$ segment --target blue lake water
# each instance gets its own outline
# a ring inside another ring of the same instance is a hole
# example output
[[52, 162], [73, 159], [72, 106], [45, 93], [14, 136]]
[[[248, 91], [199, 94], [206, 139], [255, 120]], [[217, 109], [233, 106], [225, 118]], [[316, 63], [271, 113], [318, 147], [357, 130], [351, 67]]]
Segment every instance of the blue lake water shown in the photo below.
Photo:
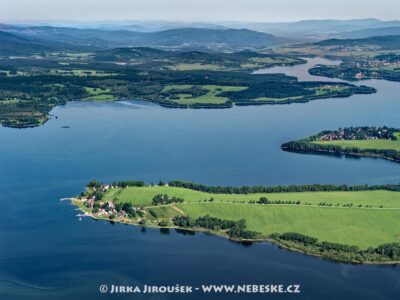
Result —
[[[318, 183], [375, 184], [400, 182], [399, 164], [379, 159], [363, 158], [355, 159], [295, 154], [281, 151], [279, 147], [283, 142], [303, 137], [322, 130], [354, 125], [383, 125], [400, 127], [400, 83], [372, 80], [361, 83], [378, 88], [378, 93], [371, 95], [358, 95], [348, 98], [318, 100], [304, 104], [246, 107], [239, 107], [223, 110], [190, 110], [168, 109], [142, 101], [106, 103], [91, 103], [75, 102], [53, 109], [52, 114], [57, 116], [41, 127], [21, 130], [0, 127], [0, 299], [102, 299], [106, 297], [98, 292], [99, 284], [184, 284], [197, 285], [211, 283], [298, 283], [302, 286], [300, 295], [267, 295], [272, 298], [321, 299], [398, 299], [400, 295], [400, 268], [396, 266], [359, 266], [342, 264], [287, 251], [265, 242], [246, 246], [207, 234], [183, 235], [172, 230], [167, 234], [155, 229], [147, 229], [144, 233], [140, 228], [88, 219], [78, 220], [75, 208], [61, 198], [78, 194], [93, 177], [107, 182], [123, 179], [142, 179], [148, 182], [155, 182], [159, 180], [181, 179], [210, 184], [233, 185], [261, 185]], [[227, 295], [194, 295], [127, 295], [126, 299], [226, 299]], [[320, 62], [317, 58], [306, 65], [272, 70], [276, 72], [288, 71], [303, 79], [310, 80], [305, 68]], [[249, 295], [229, 295], [234, 299], [249, 299]], [[265, 298], [266, 295], [252, 295], [251, 298]], [[109, 298], [119, 299], [123, 296], [109, 295]]]

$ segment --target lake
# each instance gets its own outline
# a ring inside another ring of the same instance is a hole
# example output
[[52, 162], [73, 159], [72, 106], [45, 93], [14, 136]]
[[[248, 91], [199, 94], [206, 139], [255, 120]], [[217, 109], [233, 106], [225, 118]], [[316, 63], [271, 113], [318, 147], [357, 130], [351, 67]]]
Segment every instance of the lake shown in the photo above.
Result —
[[[268, 283], [301, 284], [301, 295], [250, 295], [254, 298], [339, 299], [398, 299], [400, 292], [400, 266], [347, 265], [287, 251], [267, 243], [245, 245], [231, 242], [223, 238], [201, 233], [185, 235], [174, 231], [162, 232], [157, 229], [147, 229], [88, 219], [79, 220], [76, 209], [68, 202], [59, 199], [80, 193], [87, 182], [94, 178], [107, 182], [125, 179], [140, 179], [149, 183], [173, 179], [187, 180], [208, 184], [231, 185], [262, 185], [314, 183], [379, 184], [400, 182], [399, 164], [380, 159], [366, 158], [347, 158], [289, 153], [279, 150], [282, 143], [324, 130], [347, 126], [380, 125], [400, 127], [400, 83], [370, 80], [361, 83], [377, 88], [378, 93], [370, 95], [357, 95], [347, 98], [317, 100], [304, 104], [235, 107], [231, 109], [217, 110], [170, 109], [141, 101], [129, 101], [109, 103], [72, 102], [52, 110], [53, 118], [44, 126], [28, 129], [0, 128], [0, 204], [0, 299], [102, 299], [108, 297], [99, 293], [99, 284], [131, 285], [140, 284], [186, 284], [195, 286], [203, 284], [263, 284]], [[258, 72], [284, 72], [304, 80], [316, 79], [307, 73], [307, 67], [327, 61], [312, 58], [307, 64], [290, 67], [278, 67]], [[125, 295], [127, 299], [227, 299], [226, 294], [206, 296], [200, 293], [188, 295]], [[233, 299], [249, 299], [249, 294], [231, 294]], [[121, 295], [109, 295], [109, 298], [124, 299]]]

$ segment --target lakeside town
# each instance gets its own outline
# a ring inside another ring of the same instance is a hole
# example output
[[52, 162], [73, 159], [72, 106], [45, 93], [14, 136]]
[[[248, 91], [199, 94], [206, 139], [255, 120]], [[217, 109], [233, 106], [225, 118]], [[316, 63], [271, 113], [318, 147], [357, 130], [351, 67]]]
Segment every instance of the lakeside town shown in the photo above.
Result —
[[393, 128], [383, 127], [351, 127], [349, 128], [345, 128], [333, 131], [323, 131], [320, 136], [316, 137], [316, 141], [325, 141], [346, 140], [359, 140], [380, 139], [384, 139], [397, 140], [397, 137], [393, 134], [397, 131]]
[[[120, 202], [114, 203], [113, 199], [107, 200], [103, 200], [105, 193], [111, 189], [119, 187], [116, 185], [111, 185], [103, 184], [93, 179], [87, 186], [87, 190], [81, 193], [77, 198], [73, 198], [73, 203], [79, 207], [84, 212], [85, 216], [90, 216], [99, 219], [104, 219], [117, 220], [120, 222], [131, 222], [135, 216], [143, 217], [144, 213], [144, 208], [139, 207], [135, 207], [130, 203], [124, 203]], [[144, 223], [144, 219], [140, 219], [139, 222]]]

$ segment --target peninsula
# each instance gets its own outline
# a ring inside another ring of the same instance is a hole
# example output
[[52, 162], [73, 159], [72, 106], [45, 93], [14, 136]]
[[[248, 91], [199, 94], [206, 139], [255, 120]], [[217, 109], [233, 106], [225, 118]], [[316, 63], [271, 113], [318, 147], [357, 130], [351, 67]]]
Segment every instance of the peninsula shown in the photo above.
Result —
[[397, 162], [400, 162], [400, 129], [385, 127], [371, 127], [365, 126], [363, 127], [357, 127], [341, 128], [331, 131], [324, 131], [309, 137], [299, 140], [285, 143], [280, 147], [286, 151], [301, 153], [310, 153], [325, 154], [343, 156], [360, 156], [381, 158]]
[[93, 179], [80, 195], [72, 199], [72, 203], [80, 208], [84, 214], [93, 218], [143, 226], [184, 229], [194, 231], [206, 231], [238, 241], [271, 241], [283, 247], [308, 254], [351, 263], [397, 263], [400, 259], [400, 185], [359, 186], [331, 185], [251, 186], [236, 187], [222, 186], [210, 186], [182, 181], [161, 182], [147, 185], [142, 181], [125, 181], [105, 184]]

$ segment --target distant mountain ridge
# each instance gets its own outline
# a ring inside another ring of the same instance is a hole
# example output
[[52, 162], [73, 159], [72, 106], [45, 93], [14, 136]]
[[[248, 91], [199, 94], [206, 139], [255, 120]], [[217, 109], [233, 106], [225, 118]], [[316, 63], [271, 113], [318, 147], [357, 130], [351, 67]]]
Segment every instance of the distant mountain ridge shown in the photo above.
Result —
[[350, 34], [346, 37], [352, 38], [351, 33], [353, 31], [392, 27], [396, 27], [400, 26], [400, 21], [396, 20], [392, 21], [383, 21], [378, 19], [370, 18], [368, 19], [340, 20], [329, 19], [319, 20], [304, 20], [292, 22], [285, 22], [267, 23], [257, 22], [253, 23], [239, 22], [234, 22], [222, 23], [222, 25], [232, 28], [247, 28], [253, 30], [270, 33], [276, 35], [284, 37], [303, 39], [325, 39], [331, 37], [340, 37], [340, 34], [345, 33]]
[[36, 38], [37, 37], [32, 37], [23, 36], [0, 30], [0, 55], [8, 56], [19, 55], [31, 55], [36, 53], [40, 53], [52, 51], [72, 50], [79, 51], [85, 51], [89, 50], [89, 47], [81, 45], [75, 45], [58, 41], [54, 41]]
[[[393, 36], [400, 35], [400, 21], [383, 21], [376, 19], [361, 19], [359, 20], [307, 20], [295, 22], [279, 23], [223, 23], [219, 24], [201, 23], [192, 23], [193, 27], [185, 27], [169, 28], [176, 26], [181, 26], [186, 23], [172, 22], [142, 22], [148, 28], [168, 28], [164, 30], [152, 31], [134, 31], [135, 28], [140, 28], [140, 22], [133, 24], [126, 22], [105, 28], [81, 28], [47, 25], [43, 26], [31, 25], [20, 26], [0, 23], [0, 32], [12, 34], [13, 38], [4, 35], [0, 36], [0, 54], [4, 55], [21, 54], [29, 54], [42, 51], [67, 50], [82, 50], [94, 51], [128, 47], [142, 47], [195, 50], [205, 51], [212, 50], [226, 50], [231, 51], [278, 46], [287, 43], [321, 41], [321, 45], [329, 43], [348, 44], [361, 43], [349, 40], [381, 36]], [[390, 48], [390, 41], [372, 39], [364, 43], [377, 43]], [[265, 32], [268, 31], [278, 31], [293, 38], [287, 38]], [[350, 41], [345, 42], [343, 38]]]
[[394, 35], [392, 36], [379, 36], [371, 37], [360, 39], [329, 39], [314, 43], [314, 45], [323, 46], [377, 46], [384, 50], [391, 50], [400, 48], [400, 35]]
[[46, 40], [55, 42], [86, 46], [95, 46], [104, 48], [119, 47], [201, 47], [206, 48], [212, 45], [221, 45], [229, 48], [244, 47], [255, 47], [272, 46], [283, 43], [288, 42], [288, 39], [275, 36], [270, 34], [243, 29], [219, 29], [197, 28], [178, 28], [155, 32], [137, 32], [126, 30], [81, 29], [66, 27], [40, 26], [31, 26], [29, 27], [13, 27], [3, 30], [25, 38]]
[[13, 55], [30, 54], [35, 52], [48, 51], [55, 49], [49, 45], [45, 45], [38, 42], [33, 41], [27, 38], [22, 37], [6, 32], [0, 31], [0, 55]]
[[341, 38], [350, 38], [357, 39], [371, 37], [378, 36], [399, 35], [400, 35], [400, 23], [399, 26], [390, 27], [378, 28], [372, 28], [341, 33], [336, 37]]
[[194, 45], [201, 45], [205, 46], [210, 43], [217, 44], [223, 44], [242, 47], [256, 47], [276, 45], [288, 41], [287, 39], [282, 38], [269, 34], [253, 31], [246, 29], [215, 29], [193, 28], [180, 28], [176, 29], [171, 29], [146, 35], [145, 39], [147, 44], [155, 46], [155, 45], [172, 46], [186, 43]]

